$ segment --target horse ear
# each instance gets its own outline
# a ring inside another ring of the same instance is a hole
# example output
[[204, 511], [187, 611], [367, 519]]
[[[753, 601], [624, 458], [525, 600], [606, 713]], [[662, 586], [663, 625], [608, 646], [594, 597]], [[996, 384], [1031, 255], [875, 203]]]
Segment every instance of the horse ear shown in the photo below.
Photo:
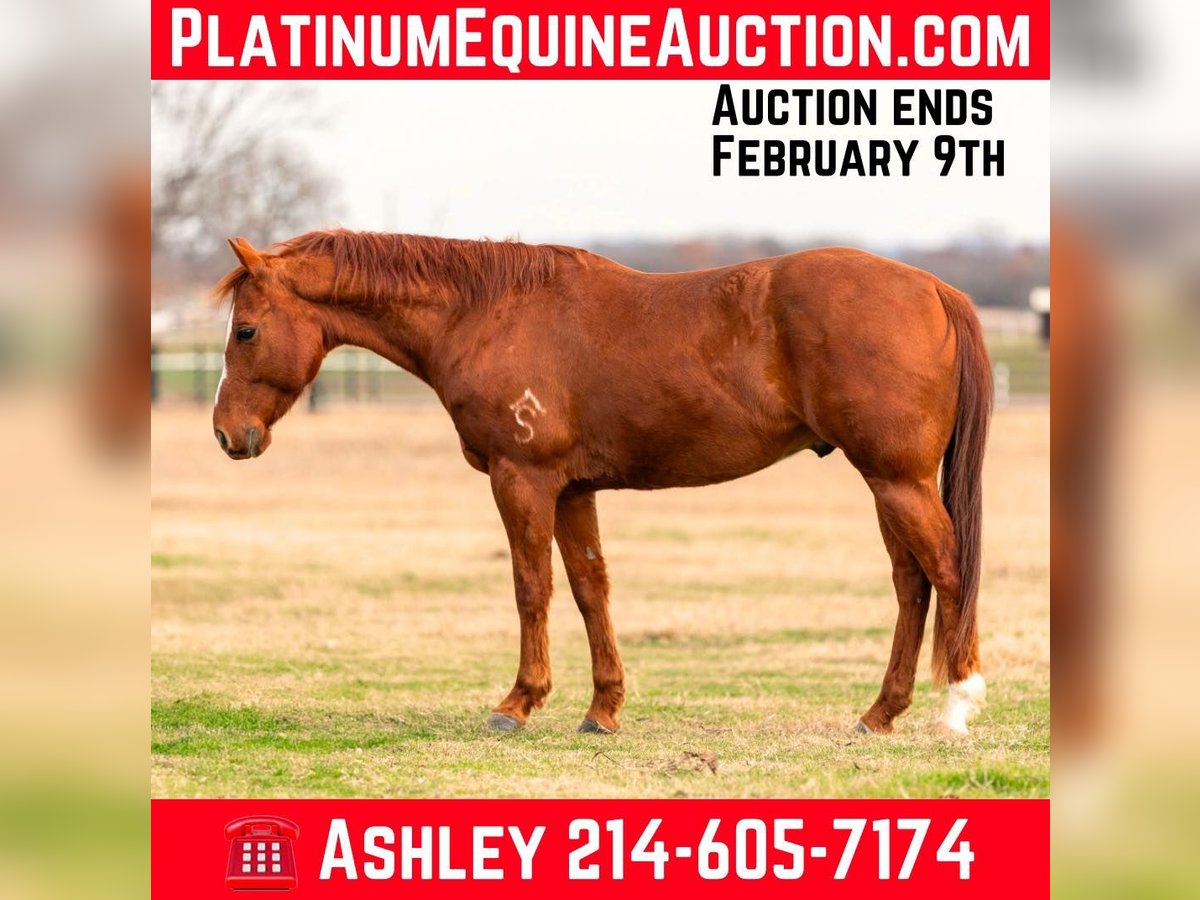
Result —
[[228, 238], [229, 246], [241, 264], [252, 276], [262, 271], [265, 265], [262, 255], [243, 237]]

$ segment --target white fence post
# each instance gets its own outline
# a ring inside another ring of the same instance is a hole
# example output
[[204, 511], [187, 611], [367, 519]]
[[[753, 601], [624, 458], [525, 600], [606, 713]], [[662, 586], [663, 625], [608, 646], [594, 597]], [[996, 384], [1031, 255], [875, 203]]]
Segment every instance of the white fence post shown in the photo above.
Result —
[[1010, 370], [1008, 364], [1004, 362], [997, 362], [993, 368], [994, 396], [995, 405], [999, 407], [1006, 407], [1010, 400]]

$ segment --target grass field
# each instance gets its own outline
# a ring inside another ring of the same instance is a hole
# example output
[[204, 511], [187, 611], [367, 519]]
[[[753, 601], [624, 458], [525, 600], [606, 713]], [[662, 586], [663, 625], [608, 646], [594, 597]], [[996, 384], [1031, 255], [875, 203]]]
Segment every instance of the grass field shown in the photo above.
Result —
[[896, 604], [868, 489], [839, 453], [822, 460], [807, 452], [745, 480], [704, 489], [599, 495], [601, 526], [612, 582], [613, 614], [629, 677], [622, 733], [607, 737], [574, 733], [591, 697], [585, 634], [558, 560], [551, 622], [555, 693], [522, 734], [496, 736], [484, 728], [487, 712], [510, 688], [519, 647], [506, 543], [485, 477], [467, 468], [445, 412], [431, 406], [298, 411], [276, 427], [272, 450], [254, 462], [233, 463], [215, 445], [207, 408], [167, 407], [152, 413], [152, 796], [1047, 796], [1049, 788], [1049, 408], [1029, 405], [997, 412], [988, 459], [981, 629], [990, 703], [968, 739], [950, 742], [932, 734], [942, 698], [931, 690], [926, 645], [913, 707], [888, 738], [852, 734], [851, 727], [875, 698], [888, 655]]

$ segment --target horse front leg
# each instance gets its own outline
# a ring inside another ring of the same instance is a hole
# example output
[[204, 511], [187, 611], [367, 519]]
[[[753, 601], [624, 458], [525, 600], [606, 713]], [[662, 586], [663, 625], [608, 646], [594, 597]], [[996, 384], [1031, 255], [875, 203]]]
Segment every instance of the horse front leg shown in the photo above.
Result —
[[536, 472], [529, 472], [502, 460], [491, 466], [490, 474], [494, 497], [508, 536], [511, 552], [516, 601], [521, 631], [519, 665], [514, 686], [507, 696], [492, 712], [487, 724], [494, 730], [509, 732], [523, 727], [532, 709], [542, 706], [551, 689], [551, 680], [547, 626], [549, 602], [552, 590], [551, 551], [558, 488]]

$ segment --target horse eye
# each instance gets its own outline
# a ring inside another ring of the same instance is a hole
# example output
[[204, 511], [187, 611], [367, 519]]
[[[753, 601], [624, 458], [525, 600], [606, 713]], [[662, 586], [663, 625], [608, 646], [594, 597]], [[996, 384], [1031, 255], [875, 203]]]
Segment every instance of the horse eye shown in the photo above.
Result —
[[245, 342], [250, 340], [255, 336], [257, 329], [254, 327], [245, 327], [237, 328], [236, 337], [239, 342]]

